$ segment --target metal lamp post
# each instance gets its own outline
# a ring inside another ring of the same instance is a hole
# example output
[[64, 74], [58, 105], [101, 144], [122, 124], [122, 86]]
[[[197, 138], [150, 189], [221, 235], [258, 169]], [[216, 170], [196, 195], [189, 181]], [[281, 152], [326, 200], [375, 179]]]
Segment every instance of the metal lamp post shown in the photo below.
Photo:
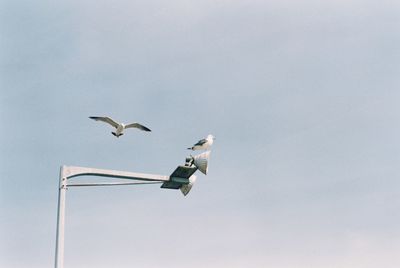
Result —
[[[65, 213], [66, 191], [69, 187], [103, 186], [133, 185], [146, 184], [163, 183], [161, 188], [176, 189], [180, 189], [183, 194], [187, 195], [191, 189], [196, 177], [193, 173], [198, 169], [205, 174], [207, 173], [207, 165], [210, 151], [194, 157], [187, 158], [184, 166], [178, 166], [170, 176], [149, 174], [102, 169], [73, 166], [62, 166], [60, 170], [58, 204], [56, 241], [55, 268], [64, 268], [64, 241], [65, 219]], [[80, 176], [96, 176], [129, 180], [130, 181], [82, 183], [69, 182], [69, 179]]]

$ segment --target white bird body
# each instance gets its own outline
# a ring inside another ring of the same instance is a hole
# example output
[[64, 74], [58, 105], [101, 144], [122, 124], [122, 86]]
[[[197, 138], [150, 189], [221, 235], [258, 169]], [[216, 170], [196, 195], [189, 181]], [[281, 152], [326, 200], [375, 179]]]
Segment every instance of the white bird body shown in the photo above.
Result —
[[191, 147], [190, 147], [186, 149], [193, 150], [208, 150], [214, 142], [215, 138], [213, 135], [209, 134], [207, 137], [207, 138], [199, 140], [198, 142]]
[[115, 132], [115, 136], [118, 137], [124, 134], [123, 133], [123, 132], [125, 128], [125, 125], [122, 123], [118, 124], [118, 125]]
[[128, 128], [137, 128], [141, 130], [150, 132], [151, 130], [148, 128], [138, 123], [133, 123], [125, 125], [124, 123], [120, 123], [115, 121], [109, 117], [95, 117], [93, 116], [88, 118], [98, 121], [101, 121], [109, 124], [115, 128], [116, 130], [113, 132], [111, 132], [114, 136], [119, 137], [124, 134], [124, 130]]

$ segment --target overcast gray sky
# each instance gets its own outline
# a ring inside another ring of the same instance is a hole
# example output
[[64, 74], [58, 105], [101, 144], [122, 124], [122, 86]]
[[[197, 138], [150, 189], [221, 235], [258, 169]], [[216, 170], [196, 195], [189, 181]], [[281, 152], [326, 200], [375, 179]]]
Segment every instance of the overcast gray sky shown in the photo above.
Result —
[[[186, 148], [210, 133], [218, 137], [213, 147], [208, 176], [200, 175], [190, 194], [184, 198], [179, 191], [161, 189], [156, 185], [132, 187], [70, 189], [67, 193], [65, 267], [114, 267], [175, 268], [272, 267], [276, 268], [345, 267], [400, 267], [400, 170], [400, 105], [400, 3], [394, 0], [280, 1], [104, 1], [22, 1], [2, 0], [0, 10], [1, 101], [0, 164], [0, 267], [52, 267], [54, 260], [58, 177], [60, 165], [75, 165], [169, 175], [189, 154]], [[108, 115], [118, 120], [141, 122], [154, 131], [148, 133], [130, 130], [118, 140], [110, 134], [112, 129], [87, 117]]]

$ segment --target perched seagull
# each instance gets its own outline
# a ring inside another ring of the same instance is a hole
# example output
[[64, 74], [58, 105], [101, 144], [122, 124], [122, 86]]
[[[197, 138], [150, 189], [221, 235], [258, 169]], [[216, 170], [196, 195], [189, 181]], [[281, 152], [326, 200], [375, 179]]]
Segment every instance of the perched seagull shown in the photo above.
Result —
[[124, 134], [123, 131], [127, 128], [137, 128], [144, 131], [151, 131], [150, 129], [138, 123], [133, 123], [125, 125], [126, 124], [116, 122], [112, 119], [109, 117], [98, 117], [92, 116], [88, 118], [98, 121], [100, 121], [105, 122], [113, 126], [116, 130], [115, 132], [111, 132], [114, 136], [118, 137]]
[[198, 142], [191, 147], [190, 147], [186, 149], [193, 150], [206, 150], [212, 145], [215, 138], [213, 135], [209, 134], [207, 137], [207, 138], [199, 140]]

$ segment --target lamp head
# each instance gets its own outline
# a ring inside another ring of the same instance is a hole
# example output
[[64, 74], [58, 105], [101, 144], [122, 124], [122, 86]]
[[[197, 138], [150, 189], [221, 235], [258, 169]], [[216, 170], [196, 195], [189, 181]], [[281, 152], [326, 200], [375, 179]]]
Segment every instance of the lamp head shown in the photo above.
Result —
[[193, 185], [196, 180], [197, 177], [194, 175], [193, 175], [189, 178], [189, 182], [188, 184], [184, 184], [179, 188], [185, 197], [188, 193], [189, 193]]
[[207, 175], [208, 169], [208, 163], [210, 154], [210, 150], [205, 152], [198, 155], [194, 156], [191, 157], [191, 163], [199, 169], [203, 174]]
[[198, 168], [202, 173], [206, 175], [208, 171], [208, 163], [210, 151], [205, 152], [198, 155], [187, 157], [184, 166], [178, 166], [174, 172], [170, 176], [170, 180], [164, 182], [161, 186], [161, 188], [176, 189], [180, 189], [182, 193], [186, 196], [190, 191], [196, 180], [196, 176], [192, 174], [195, 173]]

